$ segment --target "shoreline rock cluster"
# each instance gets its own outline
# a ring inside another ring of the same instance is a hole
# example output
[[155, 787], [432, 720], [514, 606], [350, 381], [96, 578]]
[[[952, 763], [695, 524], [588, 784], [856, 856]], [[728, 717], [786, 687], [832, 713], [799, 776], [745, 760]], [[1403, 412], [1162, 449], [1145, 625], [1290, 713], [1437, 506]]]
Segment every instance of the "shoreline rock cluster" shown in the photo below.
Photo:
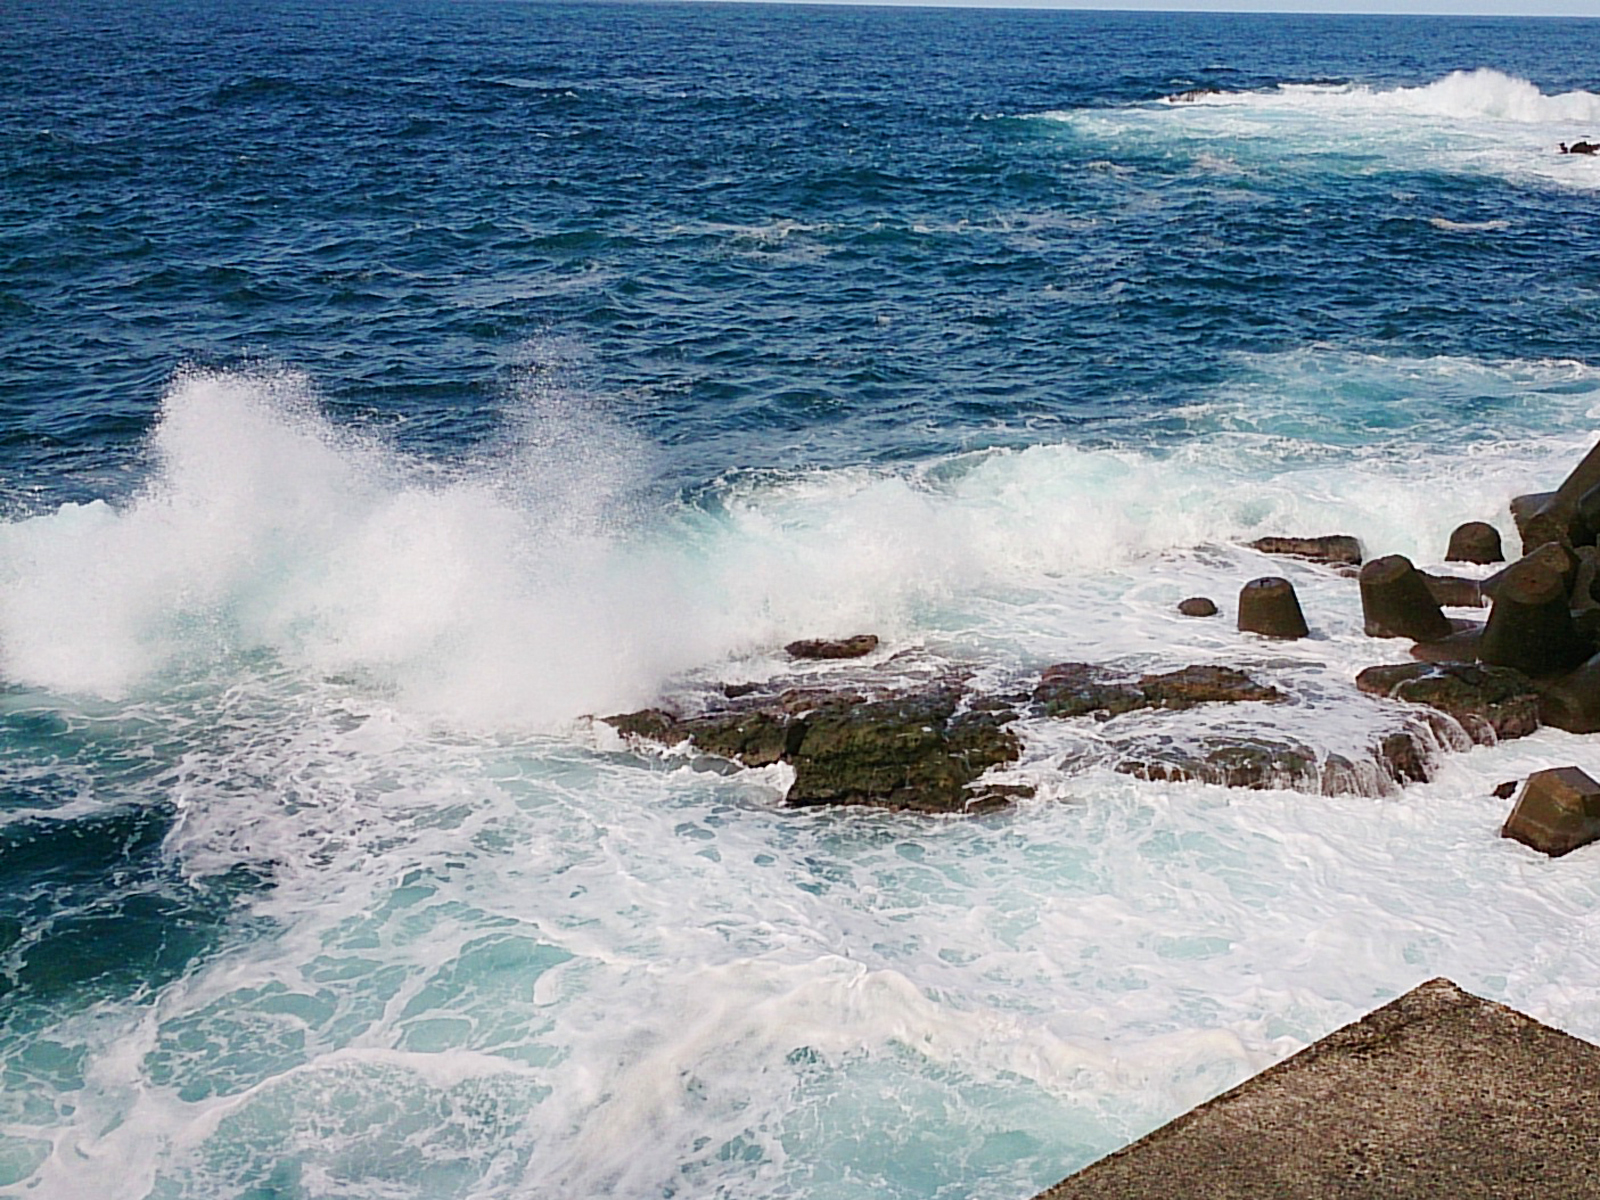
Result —
[[[1439, 752], [1525, 736], [1544, 724], [1581, 734], [1600, 731], [1600, 454], [1598, 443], [1555, 491], [1515, 497], [1509, 507], [1522, 544], [1522, 556], [1483, 580], [1425, 573], [1400, 554], [1365, 560], [1359, 540], [1348, 535], [1260, 538], [1251, 548], [1324, 565], [1358, 582], [1366, 635], [1413, 641], [1409, 661], [1366, 668], [1353, 681], [1356, 690], [1394, 708], [1392, 728], [1376, 737], [1362, 761], [1318, 752], [1285, 736], [1242, 730], [1182, 739], [1134, 734], [1106, 739], [1113, 769], [1145, 779], [1210, 781], [1239, 787], [1381, 794], [1429, 778]], [[986, 774], [1018, 762], [1024, 746], [1015, 725], [1040, 720], [1085, 720], [1105, 730], [1128, 730], [1137, 717], [1214, 705], [1257, 706], [1294, 700], [1280, 688], [1230, 666], [1196, 665], [1165, 673], [1136, 675], [1093, 663], [1062, 662], [995, 690], [975, 687], [970, 673], [947, 663], [909, 679], [900, 655], [869, 662], [879, 649], [878, 638], [867, 633], [839, 640], [806, 640], [785, 647], [792, 660], [858, 663], [830, 681], [731, 685], [695, 698], [686, 713], [657, 707], [603, 719], [630, 741], [685, 748], [755, 768], [784, 762], [795, 772], [786, 805], [860, 804], [937, 813], [979, 812], [1032, 792], [1030, 787], [993, 781]], [[1238, 628], [1289, 642], [1310, 632], [1290, 581], [1270, 575], [1244, 584], [1238, 599]], [[1496, 527], [1476, 520], [1455, 529], [1445, 559], [1483, 565], [1505, 561]], [[1207, 597], [1190, 597], [1177, 607], [1202, 620], [1218, 611]], [[1490, 608], [1483, 622], [1447, 617], [1442, 608]], [[1508, 820], [1506, 834], [1530, 840]], [[1600, 836], [1600, 807], [1591, 836]]]

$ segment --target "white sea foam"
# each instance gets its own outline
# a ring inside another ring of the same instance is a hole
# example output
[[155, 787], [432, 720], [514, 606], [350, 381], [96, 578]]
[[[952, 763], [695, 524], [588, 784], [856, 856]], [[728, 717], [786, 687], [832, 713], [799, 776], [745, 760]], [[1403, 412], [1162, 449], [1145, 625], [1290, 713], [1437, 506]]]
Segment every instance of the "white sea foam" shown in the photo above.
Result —
[[[1013, 678], [1057, 658], [1169, 667], [1192, 661], [1240, 662], [1295, 689], [1297, 701], [1255, 719], [1337, 751], [1370, 736], [1370, 706], [1349, 692], [1349, 674], [1396, 651], [1363, 635], [1352, 581], [1237, 546], [1259, 534], [1348, 532], [1433, 566], [1458, 520], [1502, 518], [1505, 495], [1546, 485], [1588, 447], [1600, 377], [1577, 363], [1378, 358], [1325, 348], [1240, 358], [1228, 384], [1200, 397], [1158, 437], [972, 454], [901, 471], [861, 468], [731, 484], [715, 508], [638, 513], [633, 485], [649, 456], [578, 397], [527, 392], [488, 461], [431, 469], [320, 418], [301, 379], [206, 375], [179, 382], [152, 445], [161, 466], [140, 496], [4, 526], [0, 627], [9, 679], [131, 697], [95, 705], [108, 745], [167, 729], [140, 798], [178, 807], [166, 850], [199, 886], [245, 865], [270, 883], [249, 894], [218, 949], [151, 993], [49, 1018], [16, 1061], [0, 1123], [0, 1159], [33, 1197], [209, 1197], [251, 1186], [364, 1197], [827, 1194], [868, 1177], [879, 1196], [1024, 1196], [1428, 977], [1441, 974], [1586, 1037], [1600, 1037], [1600, 889], [1581, 854], [1549, 861], [1499, 837], [1494, 784], [1559, 761], [1600, 773], [1600, 749], [1560, 732], [1450, 756], [1436, 780], [1387, 799], [1140, 783], [1073, 755], [1105, 730], [1090, 723], [1031, 722], [1019, 774], [1041, 792], [1009, 813], [963, 821], [780, 808], [781, 777], [635, 754], [562, 722], [589, 708], [648, 700], [680, 670], [760, 676], [785, 637], [870, 628]], [[1295, 578], [1315, 636], [1287, 647], [1173, 613], [1175, 600], [1198, 590], [1229, 606], [1242, 580], [1273, 571]], [[1226, 715], [1202, 713], [1172, 736], [1196, 738]], [[211, 685], [180, 687], [199, 662]]]
[[1558, 144], [1600, 137], [1600, 94], [1581, 90], [1548, 95], [1530, 82], [1490, 69], [1457, 72], [1420, 87], [1375, 88], [1368, 85], [1286, 84], [1262, 91], [1201, 93], [1185, 100], [1116, 110], [1065, 110], [1040, 114], [1041, 118], [1065, 123], [1094, 142], [1123, 147], [1170, 145], [1175, 138], [1192, 152], [1197, 169], [1209, 171], [1221, 152], [1246, 171], [1303, 170], [1315, 164], [1329, 171], [1368, 172], [1375, 159], [1392, 164], [1474, 174], [1486, 174], [1588, 190], [1600, 189], [1600, 161], [1587, 156], [1558, 154]]
[[[1600, 377], [1575, 363], [1480, 364], [1448, 359], [1389, 360], [1316, 350], [1240, 361], [1234, 381], [1173, 418], [1186, 434], [1152, 450], [1044, 446], [963, 456], [908, 472], [864, 468], [740, 482], [713, 513], [688, 508], [641, 514], [633, 498], [649, 454], [581, 401], [558, 391], [525, 393], [486, 461], [441, 472], [330, 425], [316, 413], [303, 380], [286, 375], [190, 376], [175, 384], [150, 447], [159, 465], [147, 489], [119, 508], [99, 501], [0, 528], [0, 660], [8, 677], [52, 691], [125, 698], [178, 674], [232, 670], [240, 657], [263, 653], [317, 677], [349, 677], [416, 710], [462, 722], [552, 728], [580, 714], [648, 703], [672, 675], [806, 636], [872, 629], [894, 639], [965, 629], [984, 639], [1022, 639], [1017, 606], [1081, 599], [1092, 611], [1127, 586], [1121, 572], [1161, 576], [1163, 557], [1276, 533], [1345, 531], [1378, 550], [1434, 561], [1460, 519], [1504, 521], [1503, 498], [1546, 480], [1550, 461], [1581, 455]], [[1129, 638], [1116, 622], [1076, 622], [1073, 635], [1113, 648]], [[1535, 401], [1551, 410], [1518, 439], [1501, 430]]]

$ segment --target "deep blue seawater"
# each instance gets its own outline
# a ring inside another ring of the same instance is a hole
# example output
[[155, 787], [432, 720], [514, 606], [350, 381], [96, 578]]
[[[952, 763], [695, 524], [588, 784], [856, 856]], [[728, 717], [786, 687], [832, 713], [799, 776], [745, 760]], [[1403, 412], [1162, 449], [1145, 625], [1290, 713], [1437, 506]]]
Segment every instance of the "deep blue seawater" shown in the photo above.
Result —
[[[1600, 139], [1600, 21], [402, 0], [339, 4], [8, 0], [0, 9], [0, 982], [0, 1194], [36, 1197], [1024, 1197], [1434, 974], [1600, 1038], [1600, 884], [1578, 855], [1546, 863], [1500, 838], [1492, 784], [1549, 764], [1600, 770], [1600, 747], [1556, 732], [1446, 757], [1435, 780], [1398, 794], [1336, 797], [1131, 780], [1093, 723], [1026, 722], [1016, 778], [1039, 792], [1009, 812], [953, 822], [876, 812], [787, 812], [781, 771], [728, 771], [623, 745], [589, 717], [792, 670], [776, 648], [795, 637], [878, 631], [896, 662], [959, 662], [999, 685], [1066, 658], [1155, 670], [1214, 660], [1269, 673], [1297, 698], [1253, 721], [1329, 754], [1358, 751], [1378, 719], [1349, 676], [1397, 652], [1365, 636], [1350, 582], [1243, 548], [1260, 534], [1345, 532], [1434, 566], [1458, 521], [1508, 522], [1506, 497], [1555, 484], [1600, 428], [1600, 159], [1558, 154], [1557, 143]], [[1281, 571], [1296, 579], [1315, 634], [1288, 649], [1173, 615], [1175, 600]], [[1205, 718], [1146, 730], [1181, 743], [1205, 732]]]

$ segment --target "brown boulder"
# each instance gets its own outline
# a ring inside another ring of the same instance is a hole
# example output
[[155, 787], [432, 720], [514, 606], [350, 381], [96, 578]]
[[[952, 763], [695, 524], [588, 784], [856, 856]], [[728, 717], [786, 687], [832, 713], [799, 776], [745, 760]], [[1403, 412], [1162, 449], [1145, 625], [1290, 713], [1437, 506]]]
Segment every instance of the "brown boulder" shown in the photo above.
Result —
[[1501, 832], [1502, 836], [1512, 838], [1552, 857], [1563, 855], [1600, 837], [1600, 785], [1576, 766], [1536, 771], [1525, 783]]
[[1179, 612], [1185, 616], [1198, 617], [1210, 617], [1216, 615], [1219, 611], [1217, 605], [1210, 599], [1206, 597], [1189, 597], [1180, 602], [1177, 607]]

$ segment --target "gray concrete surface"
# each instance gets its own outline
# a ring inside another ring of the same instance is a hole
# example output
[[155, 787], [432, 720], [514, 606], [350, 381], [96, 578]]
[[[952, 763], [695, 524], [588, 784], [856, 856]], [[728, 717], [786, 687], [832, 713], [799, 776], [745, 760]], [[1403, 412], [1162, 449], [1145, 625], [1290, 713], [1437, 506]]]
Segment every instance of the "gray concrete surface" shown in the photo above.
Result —
[[1036, 1200], [1298, 1198], [1520, 1198], [1558, 1200], [1600, 1197], [1600, 1047], [1550, 1028], [1508, 1007], [1470, 995], [1446, 979], [1434, 979], [1046, 1190]]

